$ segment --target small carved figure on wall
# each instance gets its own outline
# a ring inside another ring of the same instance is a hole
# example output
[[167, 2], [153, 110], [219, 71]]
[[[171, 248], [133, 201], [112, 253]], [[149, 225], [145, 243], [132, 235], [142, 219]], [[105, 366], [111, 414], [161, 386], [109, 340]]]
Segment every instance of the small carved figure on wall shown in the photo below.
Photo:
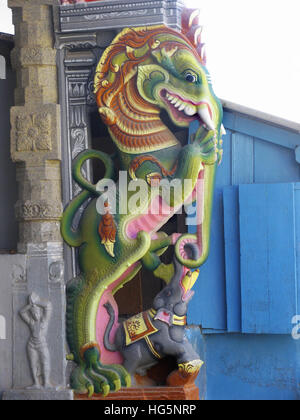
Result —
[[20, 315], [24, 322], [28, 325], [31, 334], [27, 346], [27, 353], [34, 384], [26, 389], [34, 389], [51, 388], [50, 379], [50, 358], [46, 338], [50, 319], [52, 312], [52, 306], [50, 302], [42, 302], [40, 298], [34, 292], [29, 296], [28, 303], [20, 312]]

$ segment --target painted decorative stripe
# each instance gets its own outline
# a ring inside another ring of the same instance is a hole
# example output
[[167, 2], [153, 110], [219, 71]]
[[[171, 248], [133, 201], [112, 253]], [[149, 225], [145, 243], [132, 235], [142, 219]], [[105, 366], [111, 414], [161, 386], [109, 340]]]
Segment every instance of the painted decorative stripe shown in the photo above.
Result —
[[173, 325], [185, 326], [187, 322], [187, 317], [185, 316], [180, 317], [175, 315], [173, 315]]
[[152, 342], [151, 341], [147, 335], [145, 338], [145, 340], [146, 342], [149, 348], [149, 349], [154, 356], [158, 359], [162, 359], [162, 357], [155, 349]]

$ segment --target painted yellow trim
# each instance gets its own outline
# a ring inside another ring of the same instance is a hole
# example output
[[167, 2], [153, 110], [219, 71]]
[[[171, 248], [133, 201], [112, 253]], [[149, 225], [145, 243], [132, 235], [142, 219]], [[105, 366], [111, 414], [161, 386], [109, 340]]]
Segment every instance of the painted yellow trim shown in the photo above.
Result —
[[159, 359], [162, 359], [162, 357], [155, 349], [153, 345], [148, 336], [144, 338], [146, 339], [145, 340], [149, 348], [149, 349], [154, 356]]

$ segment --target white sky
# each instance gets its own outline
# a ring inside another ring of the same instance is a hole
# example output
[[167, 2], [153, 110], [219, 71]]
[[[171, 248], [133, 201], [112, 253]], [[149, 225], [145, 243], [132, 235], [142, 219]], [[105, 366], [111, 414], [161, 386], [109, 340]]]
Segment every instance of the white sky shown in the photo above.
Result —
[[[208, 61], [207, 65], [213, 77], [216, 94], [222, 98], [236, 103], [300, 123], [300, 109], [299, 105], [300, 89], [300, 0], [186, 0], [187, 6], [200, 8], [202, 12], [203, 33], [206, 46]], [[0, 0], [0, 32], [13, 33], [14, 29], [11, 23], [11, 14], [7, 6], [7, 0]]]
[[190, 7], [199, 7], [202, 12], [204, 29], [203, 33], [207, 52], [207, 66], [212, 75], [216, 94], [223, 98], [237, 103], [291, 120], [300, 122], [300, 109], [299, 105], [300, 89], [300, 0], [185, 0]]

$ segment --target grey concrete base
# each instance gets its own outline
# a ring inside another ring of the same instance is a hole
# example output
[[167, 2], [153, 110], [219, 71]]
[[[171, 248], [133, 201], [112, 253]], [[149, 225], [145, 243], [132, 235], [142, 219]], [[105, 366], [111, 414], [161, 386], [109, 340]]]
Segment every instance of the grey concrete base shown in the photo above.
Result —
[[61, 401], [66, 400], [70, 401], [73, 400], [73, 392], [70, 390], [8, 390], [3, 393], [3, 400], [10, 401], [46, 401], [57, 400]]

